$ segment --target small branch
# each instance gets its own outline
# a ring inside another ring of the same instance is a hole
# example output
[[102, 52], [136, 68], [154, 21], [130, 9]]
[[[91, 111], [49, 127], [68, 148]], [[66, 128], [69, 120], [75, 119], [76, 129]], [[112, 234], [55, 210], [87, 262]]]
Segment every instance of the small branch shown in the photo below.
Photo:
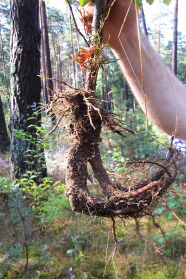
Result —
[[155, 181], [153, 182], [152, 182], [142, 188], [137, 190], [133, 192], [129, 192], [129, 193], [123, 195], [122, 198], [128, 198], [126, 199], [131, 198], [132, 198], [137, 196], [153, 188], [154, 187], [158, 186], [159, 185], [159, 181]]
[[115, 244], [117, 245], [118, 242], [116, 236], [116, 230], [115, 221], [114, 217], [111, 216], [112, 224], [112, 232]]
[[152, 219], [153, 223], [154, 226], [160, 230], [163, 237], [166, 242], [166, 240], [165, 233], [161, 227], [156, 221], [154, 216], [150, 210], [150, 215]]
[[186, 198], [186, 195], [179, 193], [175, 191], [171, 190], [170, 192], [174, 194], [179, 196], [184, 197]]
[[129, 206], [131, 207], [127, 207], [117, 210], [116, 210], [111, 213], [115, 216], [118, 216], [126, 214], [135, 213], [141, 212], [140, 211], [141, 209], [136, 206]]
[[8, 255], [7, 258], [11, 260], [17, 264], [21, 267], [24, 268], [24, 265], [17, 261], [18, 260], [14, 258], [10, 255]]
[[46, 137], [47, 137], [55, 131], [62, 119], [64, 115], [62, 114], [53, 128], [47, 133]]
[[75, 27], [77, 31], [84, 40], [87, 46], [90, 47], [90, 45], [83, 34], [82, 34], [77, 25], [76, 20], [74, 16], [74, 14], [70, 3], [69, 0], [66, 0], [68, 5], [71, 12]]
[[23, 246], [25, 249], [26, 262], [24, 266], [25, 277], [23, 278], [27, 279], [28, 268], [29, 262], [29, 251], [28, 236], [26, 228], [26, 219], [24, 215], [22, 214], [18, 200], [16, 195], [14, 192], [14, 195], [17, 207], [18, 212], [22, 222], [23, 232], [24, 237]]
[[135, 218], [136, 227], [136, 231], [138, 235], [140, 240], [142, 241], [143, 237], [144, 237], [140, 232], [140, 224], [137, 218]]
[[167, 171], [167, 167], [159, 163], [148, 160], [144, 161], [130, 161], [125, 164], [141, 164], [139, 163], [144, 164], [151, 164], [156, 165], [164, 169], [166, 173], [167, 173], [169, 177], [173, 177], [172, 176], [168, 170]]
[[166, 204], [164, 200], [160, 198], [160, 200], [168, 210], [172, 212], [172, 213], [178, 221], [186, 227], [186, 223], [182, 220], [181, 220], [177, 214], [167, 205], [167, 202]]
[[[38, 77], [43, 78], [47, 80], [51, 80], [55, 81], [60, 82], [66, 86], [72, 89], [78, 91], [76, 90], [80, 90], [71, 86], [67, 83], [61, 80], [53, 78], [48, 78], [44, 76], [38, 75]], [[50, 90], [52, 89], [48, 88], [46, 88]]]
[[[137, 196], [153, 188], [153, 187], [157, 187], [159, 183], [159, 181], [155, 181], [150, 183], [144, 187], [133, 192], [130, 192], [126, 194], [122, 195], [122, 199], [129, 199]], [[140, 211], [140, 208], [136, 207], [125, 207], [127, 208], [123, 208], [118, 210], [113, 211], [113, 214], [116, 216], [128, 213], [133, 213], [137, 212], [136, 213]]]

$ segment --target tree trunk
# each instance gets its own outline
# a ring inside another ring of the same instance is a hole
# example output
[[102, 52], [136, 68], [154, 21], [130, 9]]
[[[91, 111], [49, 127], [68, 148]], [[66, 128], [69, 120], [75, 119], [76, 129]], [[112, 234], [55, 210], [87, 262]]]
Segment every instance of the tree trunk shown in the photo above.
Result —
[[4, 76], [6, 84], [7, 91], [8, 91], [7, 84], [6, 68], [5, 61], [4, 50], [3, 46], [3, 42], [1, 32], [1, 20], [0, 23], [0, 37], [1, 51], [2, 55], [3, 65]]
[[129, 91], [128, 85], [125, 79], [124, 78], [125, 92], [125, 107], [126, 114], [127, 116], [127, 112], [129, 111], [129, 94], [128, 89]]
[[11, 66], [10, 75], [11, 122], [10, 120], [11, 138], [11, 158], [13, 165], [13, 175], [18, 178], [29, 170], [35, 171], [41, 176], [46, 176], [46, 168], [43, 147], [42, 149], [41, 138], [38, 139], [38, 126], [40, 125], [41, 117], [41, 113], [37, 110], [40, 105], [41, 87], [41, 82], [39, 77], [40, 73], [40, 40], [39, 17], [39, 5], [38, 0], [10, 0], [11, 10], [11, 57], [10, 62]]
[[75, 67], [75, 63], [73, 59], [74, 55], [74, 45], [73, 40], [72, 29], [72, 25], [71, 14], [69, 14], [69, 18], [70, 30], [70, 36], [71, 48], [71, 52], [72, 66], [73, 78], [73, 82], [72, 84], [75, 88], [76, 86], [76, 76]]
[[146, 36], [148, 37], [148, 31], [147, 30], [145, 16], [143, 6], [142, 6], [141, 10], [139, 10], [142, 22], [143, 30]]
[[[46, 76], [46, 64], [44, 50], [43, 34], [43, 31], [41, 34], [41, 41], [42, 57], [42, 74], [45, 78]], [[45, 104], [49, 104], [48, 95], [46, 84], [46, 80], [44, 78], [42, 81], [43, 97], [44, 101], [45, 99]]]
[[10, 140], [7, 132], [7, 129], [4, 115], [2, 102], [1, 99], [1, 94], [0, 97], [0, 152], [5, 153], [3, 152], [9, 151], [10, 144]]
[[[43, 47], [44, 47], [43, 51], [45, 56], [46, 66], [46, 77], [50, 79], [47, 80], [48, 89], [49, 87], [48, 93], [50, 101], [52, 101], [53, 84], [52, 77], [52, 71], [50, 55], [49, 41], [48, 34], [47, 18], [46, 13], [46, 8], [45, 1], [41, 0], [40, 1], [41, 20], [42, 33], [43, 39]], [[55, 124], [55, 115], [52, 111], [51, 114], [52, 120]]]
[[[10, 145], [10, 141], [7, 131], [7, 129], [4, 114], [2, 101], [1, 98], [1, 94], [0, 96], [0, 152], [10, 151], [9, 150]], [[5, 79], [7, 94], [8, 92], [8, 87], [7, 82], [6, 69], [4, 53], [3, 42], [1, 32], [1, 21], [0, 24], [0, 39], [1, 49], [3, 64], [4, 79]]]
[[172, 55], [172, 69], [175, 75], [177, 75], [177, 35], [178, 19], [178, 0], [175, 0], [174, 15], [174, 19], [173, 34], [173, 38]]
[[108, 83], [108, 78], [109, 74], [108, 67], [105, 72], [105, 85], [106, 83], [105, 92], [106, 102], [107, 100], [106, 105], [107, 110], [111, 111], [112, 107], [112, 94], [110, 93], [111, 89], [110, 85]]
[[[60, 76], [60, 80], [63, 80], [63, 59], [62, 61], [63, 57], [63, 54], [59, 43], [58, 41], [59, 51], [59, 55], [58, 53], [59, 59], [59, 66]], [[60, 85], [59, 89], [62, 93], [63, 89], [63, 86], [61, 82]]]
[[133, 113], [135, 113], [136, 107], [136, 101], [134, 97], [133, 96], [132, 103]]
[[104, 71], [102, 71], [102, 108], [105, 109], [107, 108], [106, 100], [105, 91], [104, 83], [105, 79], [104, 75]]
[[[57, 46], [57, 40], [55, 40], [54, 35], [53, 31], [52, 33], [51, 31], [52, 35], [51, 33], [52, 37], [52, 42], [54, 53], [56, 65], [56, 69], [57, 75], [56, 79], [58, 80], [60, 79], [59, 72], [58, 61], [57, 52], [57, 48], [56, 50]], [[56, 88], [59, 89], [60, 87], [60, 83], [59, 81], [55, 82], [57, 83]]]

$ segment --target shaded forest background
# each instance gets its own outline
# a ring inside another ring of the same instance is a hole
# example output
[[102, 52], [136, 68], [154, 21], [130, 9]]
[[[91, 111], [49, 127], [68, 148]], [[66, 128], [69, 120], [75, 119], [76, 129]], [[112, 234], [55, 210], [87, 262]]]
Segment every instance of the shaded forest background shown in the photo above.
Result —
[[[28, 142], [32, 141], [34, 146], [43, 153], [35, 153], [27, 157], [27, 165], [31, 165], [35, 159], [43, 166], [44, 172], [33, 172], [32, 168], [22, 171], [18, 168], [13, 168], [15, 179], [12, 179], [10, 152], [15, 154], [15, 149], [10, 143], [11, 120], [10, 111], [10, 5], [9, 0], [4, 0], [0, 5], [1, 20], [0, 25], [0, 128], [0, 187], [1, 191], [0, 220], [1, 224], [0, 241], [0, 278], [73, 278], [71, 274], [79, 278], [184, 278], [185, 250], [184, 226], [175, 219], [172, 211], [166, 209], [162, 204], [158, 205], [155, 211], [156, 217], [166, 234], [162, 233], [147, 217], [142, 220], [142, 226], [136, 229], [136, 224], [131, 220], [118, 220], [116, 230], [119, 246], [115, 248], [110, 221], [106, 219], [92, 218], [71, 212], [68, 200], [65, 196], [65, 177], [66, 153], [69, 147], [69, 139], [65, 136], [67, 132], [67, 126], [64, 122], [62, 129], [57, 128], [50, 136], [46, 136], [56, 124], [55, 115], [47, 110], [54, 92], [65, 90], [58, 80], [62, 80], [73, 86], [84, 86], [85, 73], [73, 59], [77, 54], [80, 47], [86, 47], [74, 26], [72, 16], [67, 6], [63, 12], [40, 0], [41, 56], [41, 76], [56, 79], [51, 81], [41, 78], [41, 106], [38, 114], [38, 108], [33, 105], [32, 109], [37, 138], [27, 138], [23, 132], [17, 130], [16, 137]], [[108, 64], [99, 72], [96, 93], [101, 101], [101, 106], [117, 114], [123, 115], [127, 127], [135, 131], [135, 135], [128, 133], [124, 139], [114, 135], [105, 129], [102, 134], [101, 152], [107, 171], [118, 175], [131, 175], [131, 170], [125, 163], [132, 159], [160, 158], [165, 156], [169, 145], [169, 138], [151, 123], [147, 132], [145, 116], [136, 102], [127, 85], [110, 49], [106, 46], [105, 54], [112, 62]], [[168, 67], [173, 70], [173, 41], [166, 41], [166, 28], [173, 28], [173, 21], [168, 26], [163, 23], [169, 12], [163, 4], [147, 29], [148, 36], [153, 46]], [[178, 165], [179, 171], [177, 180], [171, 188], [172, 192], [164, 198], [168, 205], [180, 218], [184, 218], [186, 212], [184, 208], [185, 196], [185, 158], [181, 155]], [[182, 33], [177, 33], [177, 76], [186, 85], [186, 41]], [[95, 182], [92, 173], [90, 173], [90, 187], [92, 191], [99, 195], [93, 187]], [[144, 28], [143, 15], [139, 12], [141, 27]], [[41, 128], [36, 127], [41, 116]], [[74, 3], [72, 8], [76, 9], [78, 4]]]

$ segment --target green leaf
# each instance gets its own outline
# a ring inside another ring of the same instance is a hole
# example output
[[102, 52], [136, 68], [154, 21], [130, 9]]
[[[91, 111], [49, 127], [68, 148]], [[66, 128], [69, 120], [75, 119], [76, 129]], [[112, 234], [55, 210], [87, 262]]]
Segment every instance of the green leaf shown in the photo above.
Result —
[[90, 2], [92, 0], [79, 0], [79, 4], [82, 6], [84, 6]]
[[162, 244], [166, 241], [165, 240], [163, 237], [160, 237], [157, 241], [157, 243]]
[[164, 207], [160, 207], [158, 208], [153, 212], [156, 214], [162, 214], [162, 212], [166, 209]]
[[171, 1], [172, 0], [164, 0], [164, 3], [167, 5], [169, 5]]
[[167, 220], [171, 220], [173, 217], [173, 213], [169, 211], [168, 211], [166, 215]]
[[146, 0], [147, 3], [151, 5], [154, 1], [155, 0]]
[[30, 117], [26, 120], [34, 120], [36, 118], [34, 117]]
[[154, 239], [156, 239], [160, 237], [160, 234], [155, 234], [151, 237]]
[[137, 0], [133, 0], [134, 4], [135, 2], [136, 1], [137, 7], [139, 9], [143, 8], [142, 7], [142, 5], [141, 0]]
[[166, 255], [170, 257], [171, 255], [171, 250], [172, 252], [171, 246], [168, 246], [166, 249]]

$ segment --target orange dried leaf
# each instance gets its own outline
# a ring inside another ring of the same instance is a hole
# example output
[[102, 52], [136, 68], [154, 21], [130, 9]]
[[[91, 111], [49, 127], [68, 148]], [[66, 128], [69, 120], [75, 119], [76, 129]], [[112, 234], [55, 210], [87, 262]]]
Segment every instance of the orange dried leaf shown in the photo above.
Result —
[[99, 48], [99, 47], [95, 45], [91, 47], [85, 49], [81, 48], [78, 53], [76, 57], [77, 58], [73, 58], [74, 61], [79, 61], [80, 66], [82, 66], [87, 59]]

